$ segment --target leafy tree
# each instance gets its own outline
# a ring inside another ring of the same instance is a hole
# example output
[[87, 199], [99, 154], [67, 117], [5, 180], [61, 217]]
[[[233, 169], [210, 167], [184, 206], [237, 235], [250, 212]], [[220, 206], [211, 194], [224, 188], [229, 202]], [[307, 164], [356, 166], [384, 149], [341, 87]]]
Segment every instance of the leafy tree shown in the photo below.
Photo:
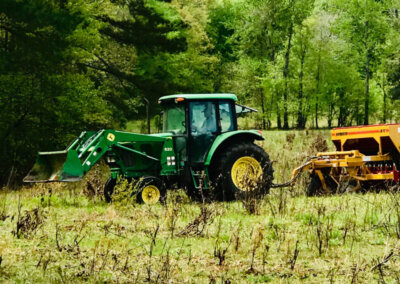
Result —
[[[104, 2], [64, 1], [55, 2], [34, 0], [22, 1], [5, 0], [0, 3], [1, 26], [0, 81], [0, 105], [4, 111], [0, 114], [0, 138], [2, 159], [0, 163], [0, 184], [6, 183], [14, 176], [17, 181], [24, 175], [31, 164], [38, 149], [47, 150], [63, 147], [82, 130], [116, 127], [131, 117], [139, 104], [138, 97], [149, 101], [152, 97], [143, 95], [162, 90], [151, 94], [155, 97], [168, 91], [164, 86], [169, 85], [168, 73], [159, 68], [163, 63], [163, 52], [173, 52], [185, 49], [185, 38], [169, 26], [175, 21], [166, 19], [177, 14], [165, 15], [157, 9], [158, 2], [152, 6], [142, 1], [130, 1], [128, 8], [109, 2]], [[113, 19], [110, 12], [116, 8], [121, 13], [128, 12], [128, 20], [124, 20], [120, 13]], [[153, 54], [160, 57], [160, 61], [150, 59]], [[136, 19], [129, 16], [132, 12]]]
[[[150, 132], [150, 106], [154, 107], [158, 97], [169, 93], [177, 88], [172, 84], [173, 78], [167, 67], [169, 63], [169, 53], [177, 53], [186, 49], [186, 41], [184, 35], [184, 26], [177, 13], [169, 4], [164, 1], [129, 0], [131, 1], [115, 1], [114, 8], [118, 11], [117, 15], [110, 15], [106, 13], [96, 16], [105, 24], [100, 28], [100, 32], [103, 37], [104, 48], [94, 52], [96, 60], [92, 61], [88, 66], [99, 71], [101, 77], [104, 73], [115, 78], [111, 89], [116, 89], [120, 94], [114, 98], [123, 98], [120, 108], [123, 109], [128, 119], [134, 118], [138, 107], [137, 100], [142, 100], [146, 106], [148, 132]], [[137, 102], [129, 104], [132, 100]]]
[[128, 121], [147, 117], [148, 121], [159, 110], [156, 101], [161, 95], [184, 92], [190, 93], [227, 92], [237, 93], [241, 101], [257, 107], [260, 111], [256, 118], [256, 126], [265, 129], [275, 125], [279, 128], [333, 127], [380, 122], [393, 122], [400, 119], [400, 33], [400, 0], [283, 0], [254, 0], [248, 1], [218, 0], [170, 0], [72, 0], [1, 0], [0, 5], [0, 133], [0, 185], [20, 179], [32, 163], [37, 150], [50, 150], [63, 147], [82, 130], [110, 127], [123, 129]]
[[[72, 44], [70, 40], [76, 28], [85, 22], [83, 15], [76, 11], [72, 11], [61, 3], [46, 3], [42, 1], [17, 1], [5, 0], [0, 3], [2, 44], [0, 48], [0, 106], [2, 110], [0, 117], [0, 154], [2, 158], [0, 162], [0, 183], [8, 183], [15, 177], [19, 178], [24, 174], [31, 163], [38, 148], [49, 149], [64, 143], [73, 135], [79, 132], [81, 127], [89, 128], [100, 125], [104, 126], [112, 124], [108, 113], [103, 111], [104, 106], [98, 96], [93, 83], [87, 78], [71, 71], [74, 67], [70, 63], [70, 57], [69, 50]], [[98, 120], [93, 120], [90, 113], [98, 113]]]
[[375, 73], [380, 62], [383, 44], [385, 43], [388, 29], [386, 12], [387, 8], [386, 3], [373, 0], [358, 0], [354, 1], [338, 2], [341, 6], [347, 10], [347, 13], [342, 15], [341, 20], [340, 32], [351, 45], [353, 49], [357, 52], [357, 59], [359, 63], [359, 70], [361, 77], [365, 80], [364, 113], [363, 124], [369, 124], [370, 94], [370, 81]]

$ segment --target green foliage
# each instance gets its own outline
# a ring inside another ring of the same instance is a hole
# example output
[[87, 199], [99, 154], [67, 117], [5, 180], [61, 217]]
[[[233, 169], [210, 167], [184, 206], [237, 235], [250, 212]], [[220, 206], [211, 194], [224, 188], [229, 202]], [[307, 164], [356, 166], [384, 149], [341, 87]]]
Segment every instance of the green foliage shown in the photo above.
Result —
[[[81, 130], [95, 130], [108, 127], [124, 129], [141, 124], [140, 129], [146, 132], [146, 122], [132, 120], [144, 120], [148, 109], [151, 122], [159, 112], [157, 101], [159, 96], [175, 93], [228, 92], [237, 93], [241, 102], [258, 108], [259, 112], [245, 125], [261, 128], [314, 128], [397, 121], [400, 117], [397, 110], [400, 105], [400, 21], [398, 0], [375, 1], [371, 0], [346, 1], [342, 0], [254, 0], [250, 1], [216, 0], [127, 0], [86, 1], [82, 0], [1, 0], [0, 6], [0, 185], [20, 181], [32, 163], [37, 150], [63, 149]], [[154, 122], [150, 128], [156, 129]]]
[[39, 146], [44, 150], [64, 145], [84, 127], [93, 128], [111, 126], [113, 122], [110, 112], [104, 111], [105, 105], [101, 93], [96, 90], [95, 83], [84, 74], [76, 71], [70, 57], [70, 50], [75, 44], [73, 40], [74, 32], [85, 20], [81, 13], [57, 4], [51, 4], [40, 1], [2, 1], [0, 8], [2, 23], [2, 35], [3, 43], [1, 47], [0, 68], [0, 107], [2, 111], [0, 115], [0, 142], [2, 146], [0, 150], [1, 159], [0, 164], [0, 183], [12, 182], [12, 177], [20, 178], [26, 171], [27, 165], [31, 163]]
[[112, 202], [118, 205], [119, 206], [130, 206], [134, 205], [136, 201], [136, 197], [137, 189], [135, 186], [135, 181], [128, 181], [127, 179], [119, 178], [118, 177], [117, 182], [112, 195]]
[[398, 117], [391, 106], [393, 102], [388, 97], [388, 93], [395, 95], [397, 88], [398, 45], [393, 43], [398, 41], [398, 1], [271, 1], [232, 2], [236, 8], [227, 7], [227, 11], [236, 16], [236, 20], [229, 27], [234, 31], [229, 44], [234, 39], [235, 60], [225, 64], [229, 70], [226, 74], [228, 79], [222, 89], [238, 93], [240, 97], [259, 106], [261, 110], [260, 119], [266, 120], [261, 126], [271, 127], [275, 121], [278, 128], [283, 126], [280, 121], [287, 116], [289, 126], [303, 128], [307, 125], [318, 128], [322, 122], [330, 127], [336, 124], [340, 126], [367, 123], [369, 117], [375, 122], [392, 120]]
[[[0, 185], [14, 181], [18, 183], [26, 173], [38, 150], [52, 150], [65, 147], [80, 131], [120, 127], [137, 112], [139, 107], [144, 105], [143, 96], [154, 91], [153, 85], [160, 90], [151, 94], [154, 98], [167, 93], [172, 89], [164, 88], [171, 81], [166, 72], [160, 71], [160, 67], [165, 65], [164, 55], [158, 55], [158, 51], [167, 52], [183, 50], [185, 42], [180, 35], [174, 34], [175, 28], [171, 28], [169, 24], [181, 22], [175, 13], [160, 13], [160, 5], [155, 2], [131, 1], [126, 7], [124, 3], [73, 1], [19, 1], [8, 0], [0, 2], [0, 94], [0, 106], [2, 110], [0, 114]], [[150, 60], [154, 54], [161, 60]], [[165, 9], [174, 10], [164, 3]], [[117, 17], [112, 11], [118, 11]], [[153, 9], [151, 3], [158, 7]]]

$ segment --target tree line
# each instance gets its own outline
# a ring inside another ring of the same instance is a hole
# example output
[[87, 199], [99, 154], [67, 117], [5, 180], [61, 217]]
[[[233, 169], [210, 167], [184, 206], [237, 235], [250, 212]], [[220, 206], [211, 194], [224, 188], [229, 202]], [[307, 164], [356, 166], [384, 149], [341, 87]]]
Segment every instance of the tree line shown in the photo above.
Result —
[[145, 118], [147, 113], [151, 116], [159, 112], [157, 100], [160, 96], [175, 93], [200, 93], [231, 92], [237, 94], [241, 102], [258, 108], [257, 127], [264, 129], [312, 128], [395, 122], [399, 120], [400, 68], [399, 0], [195, 0], [172, 0], [168, 1], [146, 0], [1, 0], [0, 8], [0, 184], [8, 184], [20, 180], [31, 165], [38, 150], [51, 150], [63, 148], [83, 130], [107, 128], [124, 129], [128, 121]]

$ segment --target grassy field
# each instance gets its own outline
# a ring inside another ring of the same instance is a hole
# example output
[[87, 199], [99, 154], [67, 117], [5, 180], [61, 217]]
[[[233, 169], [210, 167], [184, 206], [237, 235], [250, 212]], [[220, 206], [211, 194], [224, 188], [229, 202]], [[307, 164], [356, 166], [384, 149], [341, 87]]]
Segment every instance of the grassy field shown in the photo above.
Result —
[[[308, 198], [304, 193], [307, 177], [305, 173], [293, 189], [273, 189], [269, 195], [251, 206], [245, 202], [207, 203], [191, 203], [182, 191], [170, 191], [166, 206], [137, 205], [127, 200], [106, 204], [98, 193], [108, 171], [99, 165], [80, 183], [59, 185], [49, 184], [23, 188], [18, 191], [0, 190], [0, 282], [49, 282], [62, 283], [86, 281], [92, 282], [169, 283], [274, 283], [303, 282], [312, 283], [335, 282], [339, 283], [398, 282], [400, 278], [399, 254], [400, 224], [400, 195], [392, 192], [362, 194], [358, 193]], [[301, 164], [307, 156], [315, 153], [329, 137], [329, 131], [266, 131], [263, 146], [274, 161], [275, 182], [281, 182], [289, 178], [293, 168]]]

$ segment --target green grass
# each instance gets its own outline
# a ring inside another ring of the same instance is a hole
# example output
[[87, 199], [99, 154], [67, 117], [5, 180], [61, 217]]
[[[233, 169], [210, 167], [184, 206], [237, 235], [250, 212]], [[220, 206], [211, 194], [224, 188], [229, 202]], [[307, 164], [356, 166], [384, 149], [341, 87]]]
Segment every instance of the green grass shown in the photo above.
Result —
[[[257, 204], [258, 215], [249, 214], [241, 202], [216, 202], [209, 204], [190, 203], [182, 191], [170, 191], [166, 206], [159, 205], [153, 206], [120, 203], [106, 204], [98, 194], [92, 197], [86, 191], [86, 182], [92, 182], [99, 191], [108, 171], [96, 167], [83, 182], [72, 184], [49, 184], [23, 188], [17, 191], [1, 190], [0, 195], [0, 282], [124, 282], [219, 283], [271, 283], [304, 282], [310, 283], [337, 282], [397, 282], [400, 276], [399, 255], [400, 223], [399, 194], [390, 192], [359, 194], [348, 194], [309, 198], [304, 195], [307, 173], [293, 189], [275, 189]], [[315, 148], [310, 146], [318, 133], [328, 139], [329, 131], [288, 131], [264, 131], [266, 140], [263, 144], [274, 162], [276, 183], [288, 179], [293, 168], [301, 164], [306, 157], [315, 153]], [[25, 217], [28, 212], [33, 216], [28, 224], [39, 219], [39, 226], [33, 230], [22, 231], [19, 237], [15, 234], [18, 219]], [[206, 212], [208, 217], [204, 219], [198, 218], [200, 212]], [[200, 226], [187, 226], [197, 218]], [[385, 264], [376, 267], [386, 256], [390, 256]], [[33, 215], [31, 210], [38, 208], [38, 219]]]

